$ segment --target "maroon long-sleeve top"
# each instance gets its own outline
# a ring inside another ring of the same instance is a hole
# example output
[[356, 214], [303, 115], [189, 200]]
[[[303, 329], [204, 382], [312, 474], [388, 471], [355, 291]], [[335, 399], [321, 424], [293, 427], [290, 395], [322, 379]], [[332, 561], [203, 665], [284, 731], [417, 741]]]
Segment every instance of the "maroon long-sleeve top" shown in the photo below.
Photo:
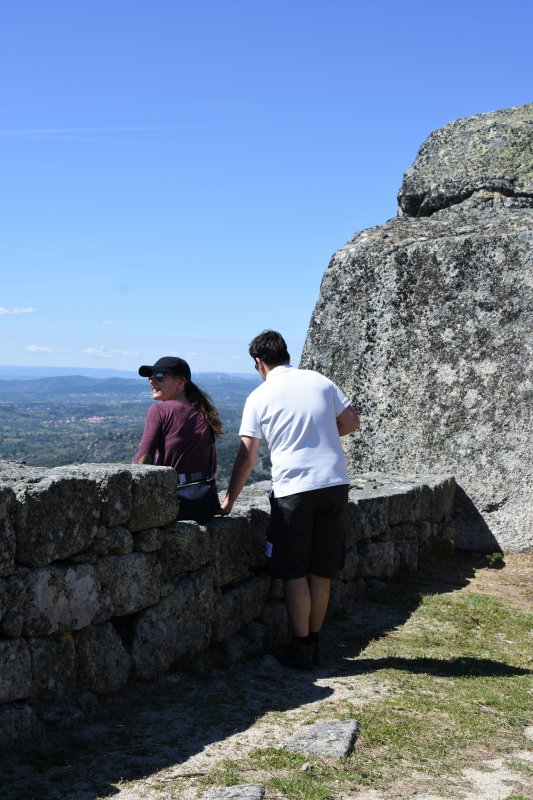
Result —
[[216, 471], [216, 453], [212, 430], [207, 424], [201, 412], [189, 405], [178, 400], [168, 400], [155, 403], [148, 411], [141, 443], [132, 463], [150, 463], [161, 466], [171, 466], [179, 473], [190, 473], [200, 471]]

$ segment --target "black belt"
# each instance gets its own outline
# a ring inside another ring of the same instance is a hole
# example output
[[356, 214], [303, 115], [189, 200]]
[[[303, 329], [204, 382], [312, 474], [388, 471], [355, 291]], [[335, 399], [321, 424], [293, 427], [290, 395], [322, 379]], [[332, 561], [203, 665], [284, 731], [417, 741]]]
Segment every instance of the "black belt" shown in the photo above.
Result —
[[185, 473], [178, 473], [178, 484], [181, 485], [192, 483], [212, 478], [212, 474], [210, 472], [198, 471], [199, 472]]

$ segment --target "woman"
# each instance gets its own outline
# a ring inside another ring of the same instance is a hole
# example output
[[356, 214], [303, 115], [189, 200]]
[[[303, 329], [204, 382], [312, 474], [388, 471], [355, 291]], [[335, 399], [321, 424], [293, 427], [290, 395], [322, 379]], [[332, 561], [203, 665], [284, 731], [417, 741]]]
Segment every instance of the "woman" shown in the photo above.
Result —
[[216, 471], [216, 458], [215, 437], [222, 435], [222, 426], [218, 411], [208, 396], [192, 382], [190, 368], [186, 361], [177, 357], [167, 356], [157, 360], [153, 366], [143, 365], [138, 370], [140, 375], [149, 379], [152, 392], [152, 398], [161, 402], [151, 406], [147, 414], [142, 440], [132, 463], [174, 467], [178, 475], [178, 495], [180, 506], [178, 519], [192, 519], [204, 523], [211, 519], [220, 509], [214, 476]]

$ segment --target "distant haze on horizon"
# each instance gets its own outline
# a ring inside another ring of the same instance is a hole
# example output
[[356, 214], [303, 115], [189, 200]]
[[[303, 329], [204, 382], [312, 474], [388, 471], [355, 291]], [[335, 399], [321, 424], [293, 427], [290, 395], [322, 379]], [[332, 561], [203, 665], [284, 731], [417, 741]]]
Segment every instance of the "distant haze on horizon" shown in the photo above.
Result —
[[[139, 376], [137, 371], [131, 371], [91, 367], [71, 367], [11, 365], [0, 365], [0, 380], [19, 379], [33, 379], [69, 376], [81, 376], [100, 379], [111, 378], [136, 379], [142, 382], [146, 382], [146, 378]], [[224, 380], [231, 380], [232, 377], [249, 380], [253, 383], [257, 375], [255, 371], [248, 373], [234, 371], [228, 372], [216, 370], [192, 373], [193, 380], [197, 379], [201, 381], [202, 375], [211, 377], [218, 376]]]

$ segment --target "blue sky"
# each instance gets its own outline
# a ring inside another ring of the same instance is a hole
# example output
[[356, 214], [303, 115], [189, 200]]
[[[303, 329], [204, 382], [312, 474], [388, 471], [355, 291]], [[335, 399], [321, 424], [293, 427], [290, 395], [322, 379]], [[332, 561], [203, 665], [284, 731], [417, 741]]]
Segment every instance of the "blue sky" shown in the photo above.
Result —
[[247, 342], [267, 326], [282, 331], [297, 364], [323, 274], [333, 253], [357, 231], [393, 218], [403, 174], [429, 132], [457, 118], [532, 102], [533, 4], [525, 0], [450, 0], [446, 3], [338, 0], [203, 1], [159, 0], [22, 0], [0, 6], [0, 364], [133, 370], [167, 353], [186, 357], [194, 371], [250, 372]]

